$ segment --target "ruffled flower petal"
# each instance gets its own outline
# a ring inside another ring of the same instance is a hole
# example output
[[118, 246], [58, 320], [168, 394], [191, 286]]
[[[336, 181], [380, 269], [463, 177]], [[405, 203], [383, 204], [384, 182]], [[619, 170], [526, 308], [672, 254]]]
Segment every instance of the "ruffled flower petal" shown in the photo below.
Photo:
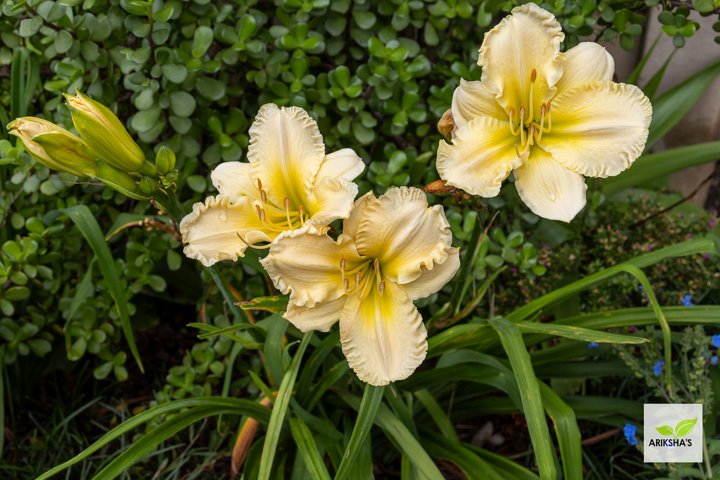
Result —
[[350, 295], [342, 313], [340, 321], [340, 337], [342, 348], [350, 366], [355, 372], [360, 380], [378, 386], [407, 378], [423, 361], [427, 353], [426, 331], [420, 315], [410, 299], [400, 287], [391, 282], [387, 282], [382, 295], [377, 288], [373, 288], [365, 299], [361, 300], [357, 295]]
[[243, 256], [247, 246], [245, 242], [253, 244], [272, 240], [265, 231], [247, 198], [240, 198], [237, 203], [232, 203], [228, 197], [207, 197], [205, 202], [199, 202], [194, 204], [192, 212], [184, 217], [179, 226], [183, 241], [185, 245], [184, 252], [187, 257], [198, 260], [207, 267], [223, 260], [236, 260]]
[[233, 162], [224, 162], [215, 167], [211, 174], [211, 179], [213, 184], [221, 196], [228, 197], [233, 203], [242, 197], [248, 197], [251, 199], [256, 199], [260, 197], [257, 181], [252, 178], [252, 169], [250, 163], [231, 161]]
[[604, 47], [594, 42], [583, 42], [564, 53], [565, 59], [563, 65], [563, 74], [556, 86], [558, 92], [566, 92], [584, 84], [596, 81], [612, 81], [615, 68], [614, 60]]
[[468, 81], [461, 79], [460, 84], [453, 93], [452, 102], [452, 118], [456, 129], [461, 128], [474, 118], [486, 116], [495, 118], [501, 120], [507, 120], [507, 114], [498, 103], [494, 94], [487, 90], [481, 81]]
[[438, 291], [454, 277], [458, 270], [460, 265], [459, 252], [458, 248], [449, 248], [447, 258], [443, 263], [433, 265], [432, 269], [423, 268], [420, 276], [411, 282], [400, 285], [407, 295], [413, 300], [427, 297]]
[[586, 203], [586, 192], [587, 188], [583, 176], [566, 168], [541, 149], [534, 147], [531, 152], [527, 163], [514, 171], [515, 183], [518, 193], [523, 202], [538, 216], [548, 219], [570, 222]]
[[422, 190], [415, 188], [393, 187], [375, 201], [367, 203], [355, 239], [358, 252], [361, 256], [379, 259], [382, 271], [382, 275], [402, 284], [415, 280], [422, 274], [422, 269], [433, 269], [433, 262], [441, 263], [446, 260], [453, 236], [441, 205], [428, 207], [426, 196]]
[[535, 105], [539, 112], [540, 105], [550, 99], [555, 93], [555, 85], [563, 73], [562, 58], [560, 54], [560, 45], [564, 38], [560, 25], [552, 14], [532, 3], [527, 3], [512, 10], [512, 14], [504, 18], [499, 24], [486, 34], [479, 52], [478, 64], [482, 67], [482, 82], [489, 91], [497, 95], [498, 101], [505, 109], [515, 108], [516, 112], [523, 104], [528, 109], [527, 100], [530, 95], [531, 79], [535, 70], [535, 78], [533, 94]]
[[359, 227], [360, 221], [363, 217], [367, 205], [377, 201], [377, 199], [372, 191], [370, 191], [355, 201], [349, 216], [343, 221], [343, 235], [353, 239], [356, 238]]
[[635, 86], [610, 82], [593, 82], [581, 86], [560, 95], [554, 100], [552, 108], [552, 129], [549, 135], [544, 136], [540, 144], [556, 160], [569, 169], [586, 176], [603, 178], [616, 175], [625, 170], [637, 159], [644, 150], [652, 115], [652, 107], [647, 97]]
[[512, 170], [520, 166], [522, 162], [518, 157], [516, 146], [517, 138], [511, 134], [508, 122], [488, 117], [480, 117], [472, 120], [463, 127], [456, 130], [452, 145], [441, 140], [438, 148], [436, 165], [440, 177], [450, 185], [461, 189], [471, 194], [487, 197], [494, 197], [499, 193], [502, 183], [509, 175]]
[[304, 306], [300, 306], [290, 303], [284, 316], [288, 320], [296, 327], [303, 332], [316, 331], [327, 332], [340, 318], [347, 298], [343, 296], [335, 300], [317, 303], [311, 308]]
[[260, 109], [249, 131], [250, 139], [247, 156], [252, 166], [252, 179], [260, 179], [271, 201], [281, 209], [286, 197], [296, 207], [305, 203], [317, 173], [325, 157], [325, 150], [322, 137], [316, 123], [305, 110], [298, 107], [279, 107], [274, 104], [265, 104]]
[[290, 295], [290, 302], [299, 306], [314, 307], [317, 303], [332, 301], [346, 294], [341, 269], [341, 262], [344, 258], [347, 271], [354, 268], [360, 261], [353, 244], [348, 238], [342, 235], [335, 241], [311, 225], [307, 225], [300, 229], [282, 232], [273, 242], [268, 256], [260, 261], [275, 285], [282, 293]]
[[317, 226], [325, 226], [335, 220], [347, 218], [350, 214], [356, 196], [358, 192], [358, 186], [352, 181], [363, 172], [365, 166], [363, 161], [352, 149], [346, 148], [326, 155], [324, 160], [319, 169], [307, 202], [307, 208], [313, 212], [311, 223]]

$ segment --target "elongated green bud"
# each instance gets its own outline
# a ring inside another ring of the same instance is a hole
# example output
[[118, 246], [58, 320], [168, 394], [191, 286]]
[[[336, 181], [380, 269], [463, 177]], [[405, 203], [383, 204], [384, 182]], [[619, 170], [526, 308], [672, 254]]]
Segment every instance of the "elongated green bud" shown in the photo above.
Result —
[[158, 151], [156, 155], [155, 162], [156, 166], [158, 170], [162, 175], [166, 174], [175, 168], [176, 157], [173, 151], [167, 147], [163, 146]]
[[117, 169], [107, 163], [98, 160], [97, 165], [97, 178], [108, 186], [121, 193], [131, 198], [141, 200], [145, 200], [149, 197], [143, 195], [135, 180], [127, 173]]
[[127, 172], [136, 172], [143, 168], [145, 161], [144, 154], [140, 148], [133, 140], [119, 119], [114, 115], [112, 111], [100, 103], [78, 92], [77, 96], [65, 94], [68, 106], [72, 109], [72, 117], [75, 127], [88, 147], [97, 154], [100, 159], [118, 169]]
[[80, 138], [61, 127], [49, 121], [36, 117], [20, 117], [11, 122], [7, 127], [10, 134], [20, 138], [27, 152], [38, 161], [49, 168], [73, 174], [82, 177], [92, 177], [96, 176], [95, 156]]

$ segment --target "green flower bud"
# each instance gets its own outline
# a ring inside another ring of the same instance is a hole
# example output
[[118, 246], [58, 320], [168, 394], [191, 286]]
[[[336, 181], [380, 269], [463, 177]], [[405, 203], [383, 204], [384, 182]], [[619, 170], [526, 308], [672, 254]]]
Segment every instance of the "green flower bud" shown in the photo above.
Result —
[[27, 152], [38, 161], [49, 168], [73, 174], [82, 177], [94, 177], [96, 172], [95, 165], [95, 156], [79, 137], [51, 122], [37, 117], [20, 117], [11, 122], [7, 127], [10, 134], [20, 138]]
[[80, 93], [76, 95], [66, 95], [67, 104], [71, 108], [73, 123], [83, 139], [90, 149], [95, 152], [100, 159], [118, 169], [127, 172], [135, 172], [141, 170], [145, 162], [145, 157], [141, 149], [133, 140], [118, 118], [105, 106]]
[[175, 168], [176, 157], [173, 151], [167, 147], [163, 146], [158, 151], [155, 159], [155, 163], [157, 168], [162, 175], [166, 174]]
[[153, 194], [157, 190], [158, 182], [153, 177], [143, 176], [140, 181], [140, 189], [142, 193], [149, 196]]
[[131, 198], [142, 200], [150, 198], [143, 195], [136, 182], [128, 173], [117, 169], [110, 165], [102, 161], [97, 161], [97, 178], [108, 186], [121, 193]]

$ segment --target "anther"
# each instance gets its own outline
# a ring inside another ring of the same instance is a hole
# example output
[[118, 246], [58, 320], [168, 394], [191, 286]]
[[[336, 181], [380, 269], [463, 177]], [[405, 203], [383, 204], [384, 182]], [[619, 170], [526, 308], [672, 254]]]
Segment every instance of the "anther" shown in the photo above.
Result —
[[260, 179], [258, 177], [257, 182], [258, 188], [261, 192], [263, 190], [262, 183]]
[[261, 197], [261, 201], [265, 204], [267, 203], [267, 195], [265, 191], [261, 189], [260, 192]]
[[349, 283], [348, 279], [343, 279], [343, 282], [344, 288], [346, 291], [349, 290]]
[[533, 83], [536, 81], [537, 76], [537, 72], [535, 68], [533, 68], [531, 72], [530, 78], [530, 82]]
[[255, 207], [257, 215], [261, 222], [262, 222], [264, 217], [263, 214], [263, 210], [260, 206], [256, 205], [255, 206]]
[[359, 270], [355, 275], [355, 287], [357, 288], [359, 286], [360, 282], [360, 278], [361, 278]]
[[521, 145], [525, 146], [525, 139], [524, 124], [525, 110], [524, 106], [520, 108], [520, 122], [519, 126], [521, 139]]
[[384, 294], [385, 286], [385, 282], [383, 281], [381, 281], [378, 286], [378, 289], [381, 296]]
[[300, 205], [298, 208], [298, 214], [300, 222], [301, 225], [305, 223], [304, 216], [304, 209], [303, 205]]

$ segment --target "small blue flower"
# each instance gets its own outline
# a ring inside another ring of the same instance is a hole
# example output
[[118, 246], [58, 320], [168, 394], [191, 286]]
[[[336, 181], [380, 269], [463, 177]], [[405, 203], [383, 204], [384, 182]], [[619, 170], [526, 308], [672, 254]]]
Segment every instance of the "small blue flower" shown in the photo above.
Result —
[[637, 428], [634, 424], [627, 423], [623, 429], [623, 433], [629, 445], [634, 446], [637, 444], [636, 433], [637, 435]]
[[665, 366], [665, 362], [664, 360], [660, 360], [654, 364], [653, 368], [653, 372], [655, 376], [660, 376], [662, 373], [663, 367]]
[[717, 355], [713, 355], [711, 358], [711, 363], [713, 366], [717, 366], [719, 362], [718, 356]]
[[689, 294], [683, 296], [681, 302], [683, 306], [690, 307], [695, 306], [695, 305], [692, 301], [693, 297], [694, 296]]
[[588, 348], [593, 349], [595, 349], [599, 347], [599, 343], [594, 341], [588, 344]]
[[711, 345], [717, 348], [720, 348], [720, 334], [716, 334], [718, 335], [713, 335], [711, 339]]

